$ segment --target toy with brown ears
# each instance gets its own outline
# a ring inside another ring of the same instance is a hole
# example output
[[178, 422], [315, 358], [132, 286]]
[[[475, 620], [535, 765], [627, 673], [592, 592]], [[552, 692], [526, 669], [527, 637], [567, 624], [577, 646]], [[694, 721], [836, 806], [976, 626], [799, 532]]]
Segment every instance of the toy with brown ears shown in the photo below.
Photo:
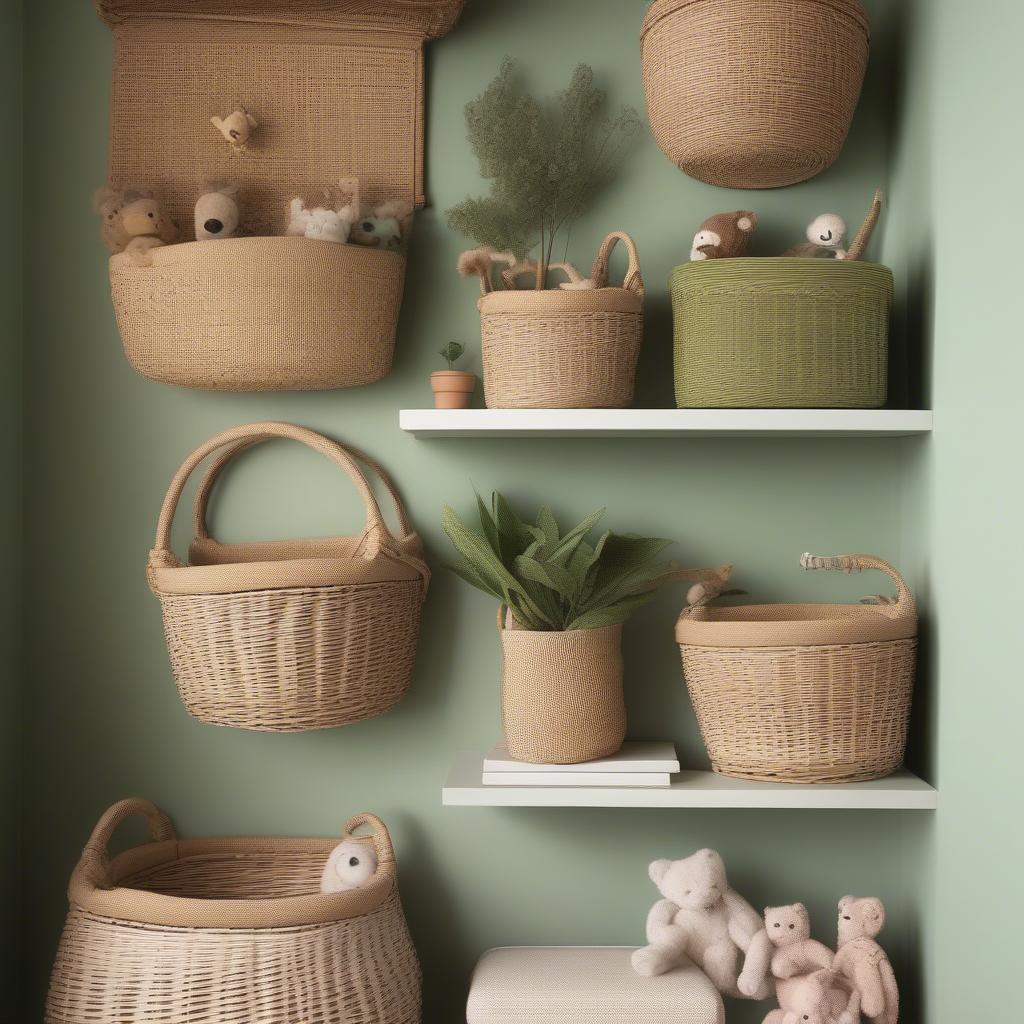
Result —
[[723, 258], [735, 258], [745, 256], [749, 250], [751, 239], [757, 224], [757, 215], [751, 211], [737, 211], [730, 213], [721, 213], [711, 216], [702, 223], [694, 236], [690, 253], [690, 260], [695, 261]]

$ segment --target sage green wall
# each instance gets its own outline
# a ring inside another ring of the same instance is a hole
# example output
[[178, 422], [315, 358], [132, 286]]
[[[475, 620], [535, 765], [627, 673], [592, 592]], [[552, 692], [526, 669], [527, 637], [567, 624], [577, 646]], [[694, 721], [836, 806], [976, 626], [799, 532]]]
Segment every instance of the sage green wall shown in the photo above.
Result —
[[[738, 582], [763, 598], [860, 596], [866, 581], [803, 575], [796, 569], [799, 552], [868, 550], [902, 561], [902, 479], [914, 446], [880, 440], [417, 441], [397, 429], [397, 409], [430, 403], [426, 378], [444, 341], [478, 337], [473, 288], [452, 270], [463, 240], [448, 235], [440, 211], [481, 186], [463, 134], [462, 106], [488, 82], [504, 53], [519, 56], [538, 92], [562, 87], [575, 61], [590, 61], [615, 102], [642, 106], [637, 38], [645, 5], [610, 1], [471, 3], [458, 30], [430, 48], [427, 162], [431, 203], [417, 223], [394, 373], [376, 386], [325, 394], [216, 395], [164, 387], [137, 377], [124, 360], [111, 313], [105, 261], [88, 199], [103, 176], [111, 41], [87, 4], [39, 0], [28, 6], [27, 204], [33, 211], [27, 387], [27, 523], [29, 872], [32, 1008], [26, 1019], [36, 1019], [64, 910], [64, 885], [86, 835], [101, 809], [125, 794], [147, 795], [171, 811], [183, 833], [332, 833], [351, 811], [370, 807], [390, 822], [399, 850], [405, 906], [425, 964], [428, 1022], [458, 1023], [469, 970], [483, 948], [514, 943], [637, 943], [654, 892], [645, 875], [648, 860], [711, 844], [724, 852], [735, 884], [756, 904], [804, 899], [823, 939], [832, 939], [835, 900], [845, 892], [879, 893], [891, 908], [887, 942], [905, 985], [910, 1023], [918, 1006], [921, 900], [916, 885], [929, 814], [443, 809], [439, 791], [455, 750], [483, 750], [498, 736], [498, 657], [491, 602], [438, 570], [426, 608], [414, 690], [393, 714], [345, 730], [297, 736], [253, 735], [199, 725], [183, 712], [171, 680], [156, 603], [145, 586], [143, 568], [163, 490], [184, 455], [210, 434], [229, 425], [265, 417], [294, 420], [365, 446], [395, 472], [436, 566], [446, 555], [437, 521], [442, 501], [469, 510], [473, 488], [498, 487], [527, 509], [547, 500], [566, 520], [607, 504], [609, 526], [678, 538], [681, 562], [736, 562]], [[668, 271], [685, 256], [694, 227], [709, 213], [749, 205], [761, 214], [764, 252], [797, 238], [810, 216], [832, 208], [859, 222], [876, 184], [886, 184], [893, 147], [899, 23], [895, 4], [873, 2], [875, 57], [848, 147], [835, 167], [806, 185], [768, 193], [737, 193], [704, 186], [679, 174], [645, 135], [619, 180], [573, 233], [572, 254], [585, 266], [606, 229], [624, 227], [636, 235], [649, 285], [648, 327], [640, 374], [643, 404], [671, 404]], [[233, 538], [327, 533], [355, 528], [357, 503], [346, 484], [308, 452], [276, 444], [238, 467], [217, 509], [215, 528]], [[632, 735], [674, 738], [687, 765], [707, 763], [681, 681], [671, 628], [682, 592], [663, 594], [626, 629], [627, 686]], [[736, 1006], [731, 1022], [760, 1021], [764, 1007]]]

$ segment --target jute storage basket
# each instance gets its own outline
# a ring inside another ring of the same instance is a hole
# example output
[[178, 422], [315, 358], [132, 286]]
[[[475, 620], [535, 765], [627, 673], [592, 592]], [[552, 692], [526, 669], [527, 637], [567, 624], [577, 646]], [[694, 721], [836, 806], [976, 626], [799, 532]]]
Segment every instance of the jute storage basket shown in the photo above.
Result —
[[706, 602], [715, 596], [716, 588], [707, 587], [703, 598], [683, 610], [676, 625], [684, 676], [713, 769], [721, 774], [756, 780], [792, 783], [855, 782], [885, 777], [902, 765], [915, 671], [917, 619], [913, 597], [895, 568], [868, 554], [822, 557], [805, 554], [800, 561], [805, 569], [881, 570], [897, 583], [896, 598], [875, 597], [872, 604], [812, 604], [709, 607]]
[[[357, 814], [344, 827], [344, 835], [375, 847], [379, 869], [364, 887], [347, 892], [321, 895], [318, 885], [325, 862], [340, 838], [230, 838], [178, 839], [170, 819], [147, 800], [130, 799], [111, 806], [96, 826], [69, 881], [69, 910], [53, 969], [44, 1020], [48, 1024], [283, 1024], [418, 1024], [421, 1018], [420, 969], [400, 902], [393, 849], [386, 826], [372, 814]], [[112, 834], [123, 821], [138, 814], [148, 819], [150, 842], [111, 858], [107, 851]], [[373, 829], [370, 837], [352, 835], [362, 825]]]
[[859, 97], [869, 52], [869, 22], [860, 0], [656, 0], [648, 10], [641, 32], [642, 72], [649, 120], [657, 144], [683, 172], [710, 184], [735, 188], [772, 188], [807, 180], [831, 165], [842, 150]]
[[[232, 428], [213, 437], [191, 454], [175, 475], [161, 509], [154, 548], [147, 563], [150, 587], [159, 599], [173, 672], [186, 710], [201, 721], [259, 731], [290, 732], [341, 726], [385, 713], [407, 693], [416, 653], [421, 605], [430, 579], [420, 541], [410, 524], [396, 490], [379, 465], [360, 452], [291, 424], [267, 422]], [[205, 511], [214, 482], [229, 461], [252, 444], [273, 438], [292, 438], [327, 456], [350, 477], [364, 503], [367, 524], [358, 536], [310, 540], [223, 544], [209, 536]], [[219, 453], [196, 491], [194, 515], [195, 536], [185, 565], [171, 551], [171, 530], [174, 513], [189, 476], [208, 455]], [[376, 473], [395, 502], [400, 524], [400, 537], [390, 532], [359, 463]]]
[[781, 257], [722, 259], [691, 262], [675, 267], [670, 280], [673, 307], [675, 396], [678, 407], [773, 407], [876, 408], [884, 405], [887, 397], [888, 332], [894, 280], [888, 267], [866, 262]]
[[[290, 199], [299, 195], [315, 206], [341, 177], [356, 177], [368, 205], [393, 200], [423, 205], [424, 43], [452, 29], [464, 0], [248, 0], [242, 4], [226, 0], [99, 0], [97, 8], [115, 34], [108, 177], [112, 188], [151, 188], [179, 226], [181, 243], [152, 250], [153, 266], [139, 266], [122, 253], [109, 260], [114, 310], [127, 357], [138, 373], [164, 383], [227, 391], [340, 388], [371, 383], [390, 372], [405, 271], [405, 253], [283, 236]], [[243, 234], [257, 236], [211, 242], [191, 242], [195, 199], [215, 181], [240, 185]], [[209, 121], [242, 105], [260, 121], [245, 153], [234, 153]]]
[[[491, 291], [480, 298], [483, 377], [485, 404], [490, 408], [628, 408], [633, 399], [635, 369], [643, 334], [643, 304], [644, 288], [635, 242], [623, 232], [612, 232], [602, 243], [592, 268], [595, 289], [573, 290], [552, 289]], [[608, 286], [609, 260], [614, 247], [620, 239], [627, 248], [630, 262], [621, 288]]]

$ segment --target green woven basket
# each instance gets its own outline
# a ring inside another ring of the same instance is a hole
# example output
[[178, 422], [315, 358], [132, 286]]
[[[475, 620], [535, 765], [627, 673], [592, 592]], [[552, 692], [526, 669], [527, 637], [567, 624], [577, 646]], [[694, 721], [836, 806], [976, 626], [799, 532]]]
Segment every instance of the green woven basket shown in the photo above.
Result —
[[876, 408], [885, 404], [887, 391], [888, 327], [893, 285], [890, 269], [873, 263], [779, 257], [725, 259], [691, 262], [674, 268], [670, 281], [674, 315], [674, 370], [677, 407], [763, 407]]

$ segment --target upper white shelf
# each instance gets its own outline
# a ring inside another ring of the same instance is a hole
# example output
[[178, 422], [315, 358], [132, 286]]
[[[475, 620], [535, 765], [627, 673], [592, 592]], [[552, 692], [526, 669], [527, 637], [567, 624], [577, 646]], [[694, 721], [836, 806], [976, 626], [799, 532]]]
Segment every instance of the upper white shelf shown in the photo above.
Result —
[[419, 437], [629, 437], [662, 437], [679, 436], [702, 437], [849, 437], [906, 436], [931, 432], [933, 416], [931, 410], [753, 409], [479, 409], [459, 410], [409, 409], [400, 411], [400, 428]]
[[813, 785], [754, 782], [730, 778], [707, 771], [684, 771], [674, 776], [670, 787], [536, 787], [484, 786], [481, 781], [482, 756], [468, 753], [458, 755], [442, 792], [442, 803], [447, 806], [592, 807], [648, 807], [795, 809], [883, 809], [928, 810], [937, 808], [938, 793], [934, 788], [908, 771], [902, 770], [885, 779], [863, 783]]

